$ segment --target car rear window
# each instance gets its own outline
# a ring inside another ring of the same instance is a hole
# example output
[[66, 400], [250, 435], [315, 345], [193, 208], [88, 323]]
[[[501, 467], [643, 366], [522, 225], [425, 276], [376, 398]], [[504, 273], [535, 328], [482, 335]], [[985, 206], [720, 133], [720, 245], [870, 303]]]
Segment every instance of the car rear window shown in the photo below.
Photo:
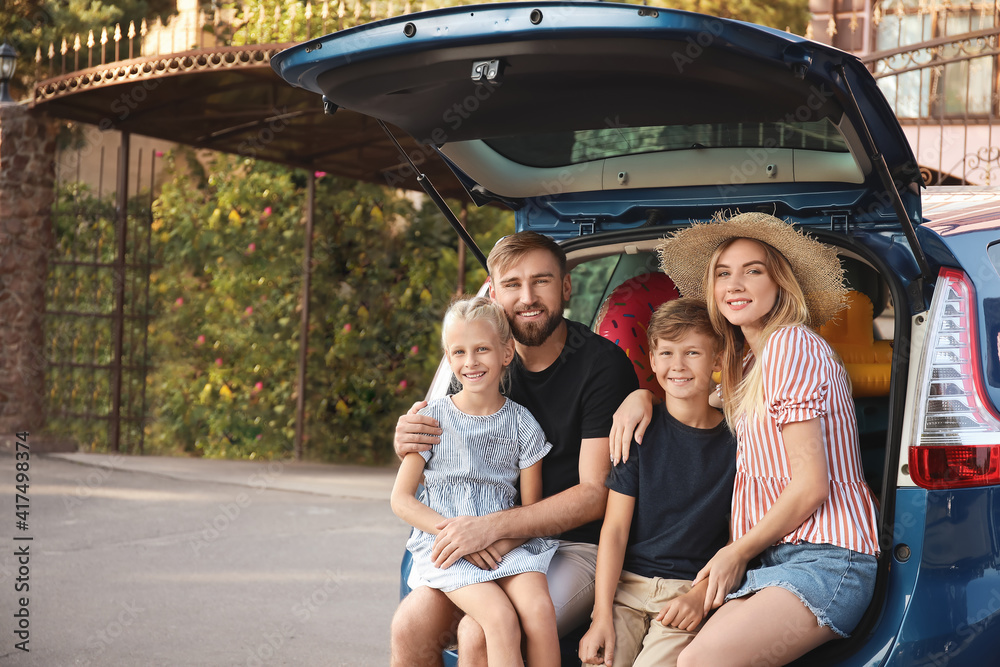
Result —
[[630, 127], [617, 127], [612, 123], [606, 128], [493, 138], [485, 141], [491, 148], [508, 159], [526, 166], [543, 168], [564, 166], [603, 159], [644, 153], [701, 148], [757, 147], [777, 149], [781, 148], [836, 152], [848, 152], [847, 145], [834, 124], [827, 119], [806, 122], [764, 122]]

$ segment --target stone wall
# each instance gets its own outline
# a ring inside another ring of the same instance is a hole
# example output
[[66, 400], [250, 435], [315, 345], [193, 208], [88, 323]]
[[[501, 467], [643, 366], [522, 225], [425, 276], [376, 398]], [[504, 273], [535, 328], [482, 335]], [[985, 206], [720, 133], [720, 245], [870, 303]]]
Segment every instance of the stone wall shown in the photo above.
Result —
[[0, 104], [0, 439], [7, 440], [17, 431], [39, 431], [45, 423], [45, 341], [43, 329], [45, 308], [45, 283], [47, 276], [47, 261], [54, 243], [51, 220], [54, 195], [55, 127], [45, 116], [32, 112], [24, 104]]

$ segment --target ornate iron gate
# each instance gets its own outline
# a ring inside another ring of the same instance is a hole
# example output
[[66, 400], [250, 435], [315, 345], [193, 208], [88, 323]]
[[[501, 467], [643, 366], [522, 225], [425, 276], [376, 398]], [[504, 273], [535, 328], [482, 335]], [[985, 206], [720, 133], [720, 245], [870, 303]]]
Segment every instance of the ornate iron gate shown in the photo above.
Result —
[[[146, 418], [146, 379], [149, 366], [147, 339], [150, 313], [151, 218], [156, 152], [130, 151], [129, 135], [123, 134], [117, 155], [108, 156], [104, 147], [97, 156], [85, 150], [61, 150], [58, 156], [61, 174], [53, 220], [56, 237], [46, 288], [47, 427], [54, 433], [73, 437], [85, 449], [143, 453]], [[118, 177], [110, 189], [98, 175], [96, 190], [81, 183], [81, 170], [97, 168], [102, 176], [106, 159], [116, 161]], [[134, 185], [129, 184], [129, 164], [135, 172]]]

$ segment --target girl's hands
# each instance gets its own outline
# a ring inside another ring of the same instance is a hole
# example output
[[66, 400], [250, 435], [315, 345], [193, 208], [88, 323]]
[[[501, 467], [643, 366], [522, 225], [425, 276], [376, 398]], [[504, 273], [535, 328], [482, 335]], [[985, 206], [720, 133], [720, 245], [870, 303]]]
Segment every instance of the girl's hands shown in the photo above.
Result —
[[652, 418], [654, 395], [650, 391], [643, 389], [638, 389], [629, 394], [613, 415], [613, 425], [609, 440], [611, 461], [615, 466], [622, 460], [628, 460], [629, 452], [633, 438], [639, 444]]
[[505, 555], [518, 546], [524, 543], [524, 540], [513, 538], [506, 538], [497, 541], [483, 550], [472, 554], [466, 555], [465, 559], [481, 569], [497, 569], [502, 560]]
[[583, 664], [605, 665], [609, 667], [613, 664], [615, 640], [613, 621], [609, 618], [603, 620], [595, 619], [588, 631], [580, 641], [578, 656]]
[[693, 583], [694, 586], [707, 578], [708, 586], [705, 594], [703, 610], [705, 616], [712, 609], [720, 607], [725, 600], [726, 595], [735, 590], [742, 581], [749, 558], [744, 557], [740, 552], [737, 541], [720, 549], [697, 575]]
[[672, 626], [685, 631], [695, 631], [707, 613], [704, 608], [704, 599], [696, 593], [689, 592], [671, 599], [654, 619], [666, 626]]
[[494, 570], [498, 568], [503, 556], [500, 550], [496, 548], [496, 543], [480, 551], [466, 555], [463, 559], [484, 570]]

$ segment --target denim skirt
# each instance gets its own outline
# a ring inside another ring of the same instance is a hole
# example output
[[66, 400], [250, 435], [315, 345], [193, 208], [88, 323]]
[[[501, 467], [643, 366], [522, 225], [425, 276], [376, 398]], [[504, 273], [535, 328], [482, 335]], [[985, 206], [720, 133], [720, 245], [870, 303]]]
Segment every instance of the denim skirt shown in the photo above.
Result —
[[828, 627], [841, 637], [848, 637], [858, 624], [872, 598], [877, 570], [877, 559], [873, 556], [829, 544], [800, 543], [796, 544], [779, 544], [768, 548], [760, 556], [760, 565], [747, 571], [744, 581], [740, 588], [727, 596], [727, 600], [744, 597], [769, 587], [780, 587], [796, 595], [816, 617], [819, 625]]

